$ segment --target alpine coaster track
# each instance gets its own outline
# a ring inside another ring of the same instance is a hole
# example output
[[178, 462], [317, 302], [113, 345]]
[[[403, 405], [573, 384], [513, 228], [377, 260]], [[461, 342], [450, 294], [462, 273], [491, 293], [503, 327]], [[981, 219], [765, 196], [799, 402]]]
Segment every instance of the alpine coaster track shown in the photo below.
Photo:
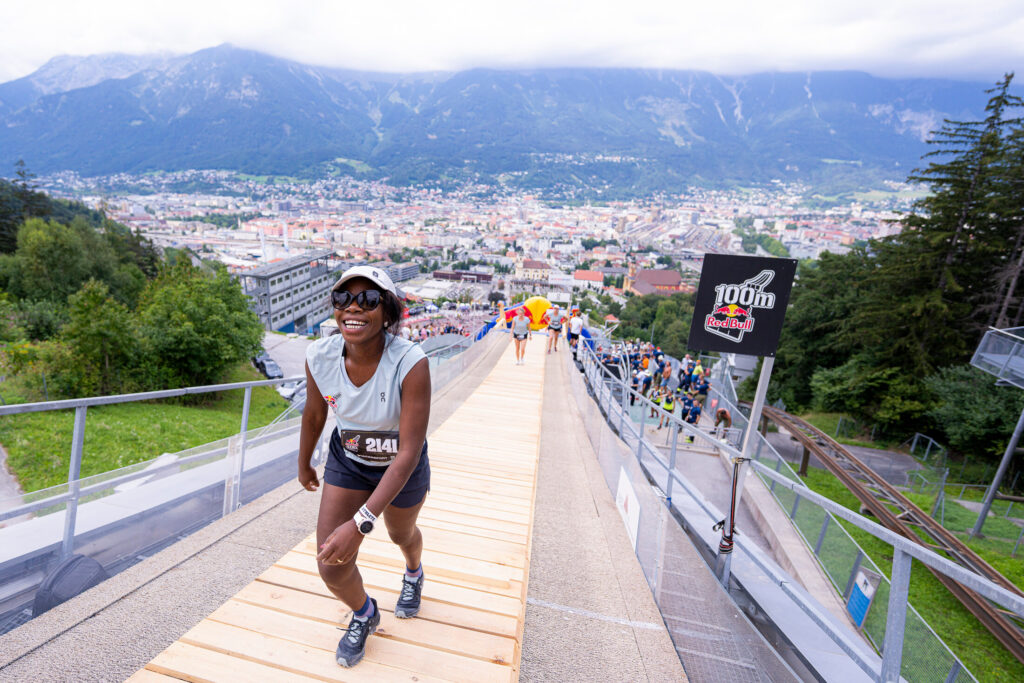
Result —
[[[943, 527], [860, 460], [828, 435], [803, 420], [766, 404], [763, 409], [763, 417], [785, 429], [810, 452], [858, 498], [861, 503], [883, 526], [940, 554], [1012, 592], [1024, 596], [1021, 590], [964, 544], [959, 538]], [[929, 568], [936, 577], [1018, 660], [1024, 663], [1024, 633], [1008, 613], [954, 580]], [[925, 538], [911, 528], [916, 528]]]

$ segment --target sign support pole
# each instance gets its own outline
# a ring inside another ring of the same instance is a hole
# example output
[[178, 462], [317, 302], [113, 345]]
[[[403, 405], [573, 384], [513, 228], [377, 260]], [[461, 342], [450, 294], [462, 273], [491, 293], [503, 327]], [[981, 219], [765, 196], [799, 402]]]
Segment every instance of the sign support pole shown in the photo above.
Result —
[[755, 396], [741, 450], [742, 457], [734, 459], [733, 468], [732, 496], [722, 530], [722, 540], [719, 546], [718, 561], [719, 578], [723, 586], [728, 590], [735, 523], [735, 515], [737, 514], [748, 470], [741, 464], [750, 459], [753, 440], [760, 420], [774, 362], [774, 356], [765, 356], [762, 360], [762, 364]]
[[974, 526], [968, 536], [972, 539], [982, 536], [982, 529], [1006, 471], [1019, 442], [1024, 428], [1024, 412], [1023, 410], [1008, 444], [993, 480], [986, 493], [981, 510]]

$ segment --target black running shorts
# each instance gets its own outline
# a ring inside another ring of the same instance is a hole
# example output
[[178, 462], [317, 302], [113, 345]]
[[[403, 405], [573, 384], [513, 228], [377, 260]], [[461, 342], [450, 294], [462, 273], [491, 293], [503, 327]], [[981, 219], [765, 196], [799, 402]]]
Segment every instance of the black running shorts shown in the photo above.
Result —
[[[370, 466], [357, 462], [346, 456], [337, 429], [331, 435], [329, 453], [325, 468], [324, 481], [330, 485], [348, 489], [368, 491], [374, 491], [388, 467]], [[403, 488], [390, 504], [399, 508], [413, 507], [421, 502], [430, 488], [430, 468], [425, 441], [419, 462]]]

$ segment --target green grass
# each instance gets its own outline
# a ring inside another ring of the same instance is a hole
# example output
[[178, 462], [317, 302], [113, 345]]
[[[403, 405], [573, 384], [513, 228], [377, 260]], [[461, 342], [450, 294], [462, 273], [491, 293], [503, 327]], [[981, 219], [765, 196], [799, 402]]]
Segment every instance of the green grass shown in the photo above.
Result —
[[836, 413], [813, 412], [799, 416], [803, 419], [827, 434], [841, 444], [885, 450], [889, 450], [896, 445], [892, 442], [881, 440], [871, 440], [869, 434], [863, 434], [858, 438], [852, 438], [844, 436], [836, 436], [837, 429], [840, 417], [850, 420], [849, 416]]
[[[204, 395], [203, 403], [184, 404], [177, 400], [167, 400], [129, 403], [90, 408], [87, 412], [81, 476], [86, 477], [154, 458], [165, 452], [176, 452], [233, 435], [239, 432], [244, 390]], [[24, 491], [29, 492], [64, 483], [67, 479], [74, 418], [74, 410], [62, 410], [0, 417], [0, 442], [8, 451], [8, 468], [18, 479]], [[253, 389], [248, 426], [253, 428], [268, 424], [289, 405], [271, 386]], [[263, 378], [245, 363], [232, 371], [225, 381], [238, 382]], [[4, 396], [10, 401], [12, 387], [5, 387]]]
[[[923, 618], [959, 657], [979, 681], [1024, 681], [1024, 667], [948, 591], [924, 566], [915, 561], [911, 575], [910, 602], [919, 612]], [[1024, 571], [1019, 560], [1003, 554], [996, 540], [971, 541], [968, 545], [1019, 586], [1024, 584]], [[859, 502], [833, 475], [823, 470], [811, 468], [805, 481], [811, 489], [855, 511], [859, 509]], [[841, 520], [841, 523], [887, 577], [891, 576], [892, 546]], [[887, 590], [875, 597], [865, 628], [880, 644], [884, 635], [884, 623], [888, 597]], [[918, 667], [923, 671], [928, 670], [929, 660], [938, 658], [937, 652], [915, 651], [908, 640], [904, 650], [904, 676]], [[966, 520], [947, 503], [946, 523], [961, 527]], [[930, 510], [928, 497], [924, 496], [921, 502]], [[1004, 531], [1003, 525], [994, 525], [993, 530]], [[914, 675], [907, 680], [928, 680]], [[987, 533], [989, 523], [1006, 520], [990, 520], [986, 524]], [[817, 538], [816, 534], [810, 539], [813, 544]], [[924, 630], [919, 625], [914, 631]]]

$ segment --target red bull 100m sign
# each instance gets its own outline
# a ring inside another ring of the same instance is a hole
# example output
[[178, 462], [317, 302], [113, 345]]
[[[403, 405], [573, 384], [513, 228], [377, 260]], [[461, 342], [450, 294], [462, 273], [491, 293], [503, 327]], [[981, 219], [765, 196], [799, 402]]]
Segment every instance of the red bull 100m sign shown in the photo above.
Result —
[[718, 351], [763, 356], [774, 356], [796, 267], [796, 260], [788, 259], [706, 254], [702, 269], [688, 345], [691, 350]]

